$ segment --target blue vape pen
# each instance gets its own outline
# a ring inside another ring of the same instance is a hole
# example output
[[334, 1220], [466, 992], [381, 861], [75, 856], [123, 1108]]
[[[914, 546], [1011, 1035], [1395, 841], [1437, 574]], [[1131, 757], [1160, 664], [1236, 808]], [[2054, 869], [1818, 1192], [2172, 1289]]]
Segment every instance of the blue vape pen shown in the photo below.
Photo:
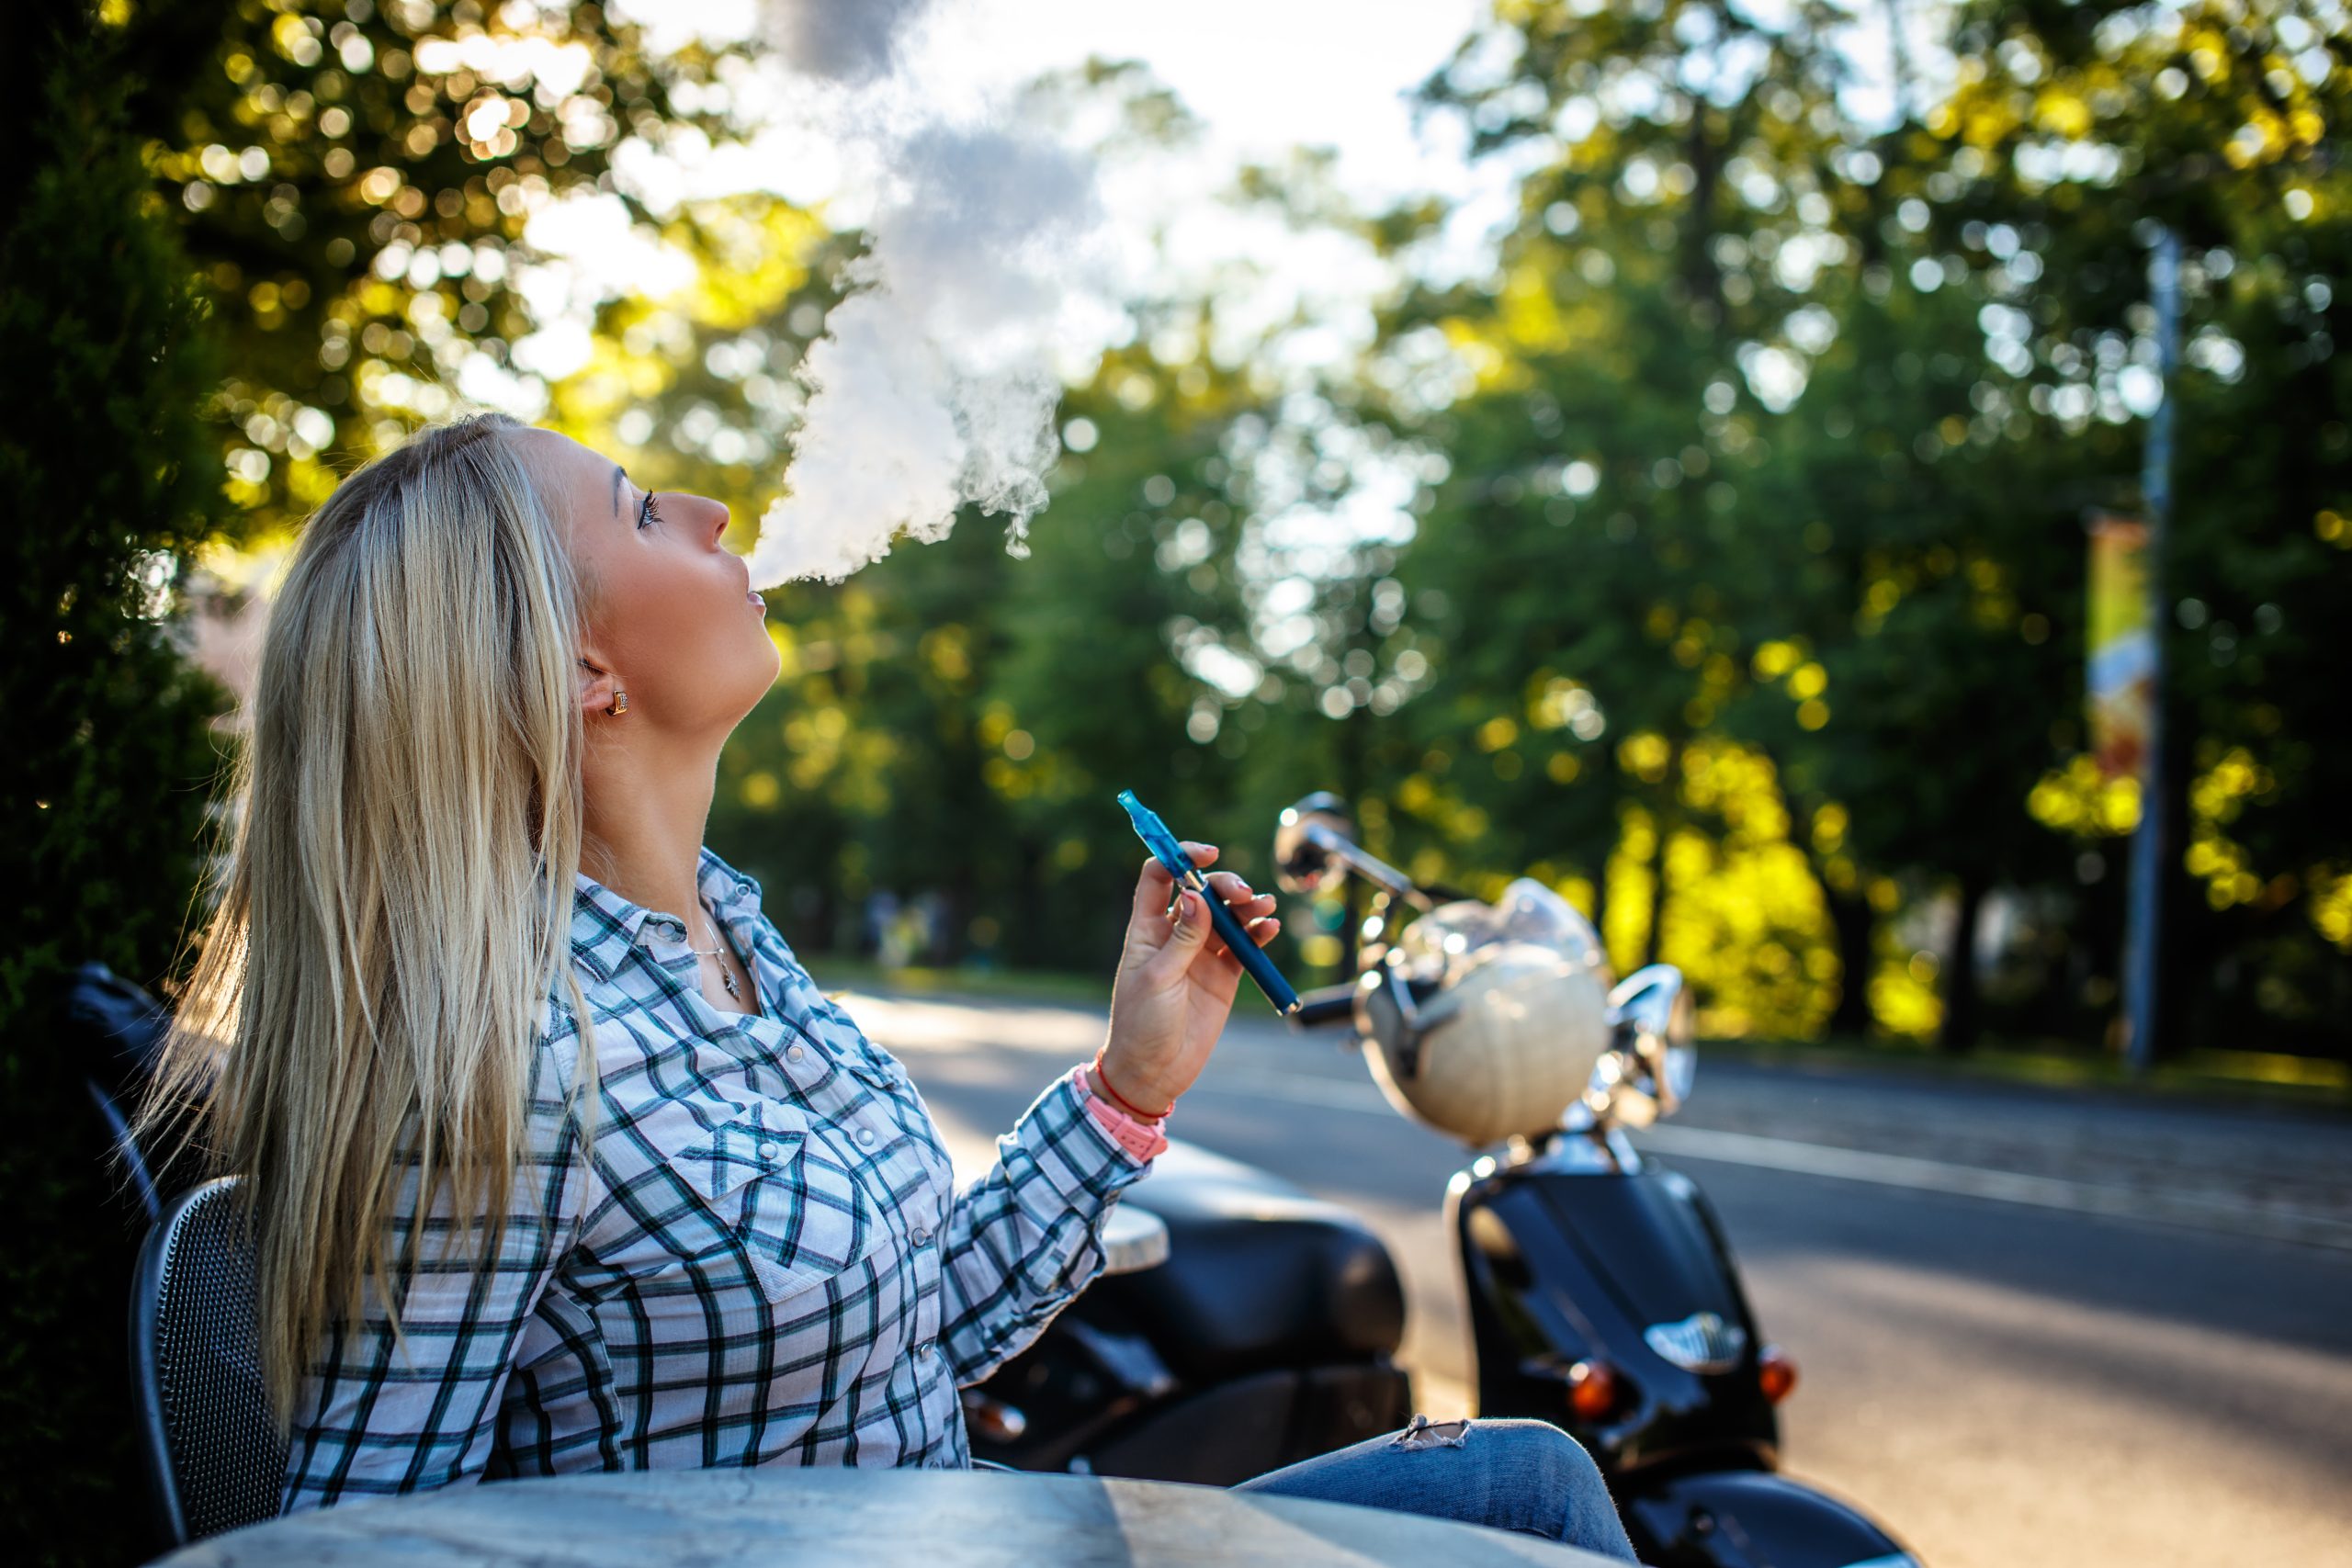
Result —
[[1135, 830], [1150, 852], [1180, 884], [1199, 893], [1209, 908], [1215, 931], [1276, 1010], [1285, 1018], [1297, 1011], [1301, 1004], [1297, 994], [1220, 898], [1211, 891], [1204, 874], [1193, 865], [1180, 843], [1157, 815], [1142, 805], [1132, 791], [1122, 791], [1117, 797], [1128, 813]]

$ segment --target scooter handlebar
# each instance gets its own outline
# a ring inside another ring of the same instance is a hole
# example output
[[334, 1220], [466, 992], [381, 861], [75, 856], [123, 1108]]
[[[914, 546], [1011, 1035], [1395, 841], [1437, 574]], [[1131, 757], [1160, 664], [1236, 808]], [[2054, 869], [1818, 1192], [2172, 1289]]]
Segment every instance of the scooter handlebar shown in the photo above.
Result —
[[1351, 1017], [1357, 987], [1351, 983], [1320, 988], [1301, 994], [1299, 1009], [1292, 1015], [1292, 1021], [1299, 1027], [1314, 1027], [1346, 1021]]
[[[1362, 987], [1357, 984], [1342, 984], [1301, 993], [1299, 1010], [1291, 1015], [1292, 1023], [1300, 1027], [1312, 1027], [1351, 1020], [1355, 1000]], [[1417, 1004], [1436, 996], [1443, 987], [1441, 980], [1414, 978], [1405, 982], [1411, 998]]]

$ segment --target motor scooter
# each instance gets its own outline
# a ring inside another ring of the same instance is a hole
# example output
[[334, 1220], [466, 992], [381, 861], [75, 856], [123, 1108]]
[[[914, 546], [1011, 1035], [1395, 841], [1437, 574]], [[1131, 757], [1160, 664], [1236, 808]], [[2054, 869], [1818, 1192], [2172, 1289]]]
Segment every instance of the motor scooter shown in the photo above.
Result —
[[[1476, 1416], [1551, 1420], [1579, 1439], [1601, 1467], [1641, 1560], [1653, 1568], [1918, 1568], [1890, 1534], [1852, 1506], [1781, 1474], [1776, 1404], [1795, 1386], [1794, 1363], [1763, 1339], [1719, 1219], [1694, 1179], [1637, 1152], [1624, 1134], [1677, 1111], [1693, 1084], [1690, 1007], [1679, 972], [1661, 964], [1609, 988], [1589, 1082], [1555, 1126], [1482, 1155], [1451, 1179], [1444, 1201], [1467, 1300]], [[1395, 1364], [1405, 1309], [1393, 1259], [1353, 1215], [1243, 1164], [1179, 1144], [1122, 1200], [1167, 1222], [1170, 1255], [1157, 1268], [1099, 1280], [1032, 1347], [965, 1396], [975, 1456], [1012, 1466], [1227, 1484], [1403, 1426], [1413, 1408], [1408, 1375]], [[1445, 1021], [1453, 953], [1488, 929], [1543, 942], [1606, 976], [1597, 935], [1580, 915], [1536, 883], [1520, 882], [1499, 907], [1444, 897], [1363, 851], [1339, 798], [1320, 793], [1283, 812], [1274, 848], [1281, 886], [1305, 894], [1358, 877], [1374, 889], [1352, 984], [1309, 995], [1293, 1022], [1306, 1027], [1351, 1022], [1383, 1087], [1406, 1106], [1419, 1058]]]

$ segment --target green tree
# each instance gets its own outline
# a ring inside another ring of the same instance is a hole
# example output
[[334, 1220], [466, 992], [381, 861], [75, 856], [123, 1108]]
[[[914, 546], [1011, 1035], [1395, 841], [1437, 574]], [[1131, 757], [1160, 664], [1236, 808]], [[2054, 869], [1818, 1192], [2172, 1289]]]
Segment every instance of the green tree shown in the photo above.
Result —
[[318, 505], [342, 472], [418, 422], [449, 413], [467, 389], [533, 375], [514, 362], [513, 345], [538, 325], [516, 279], [533, 255], [523, 236], [531, 216], [571, 196], [611, 192], [643, 223], [652, 219], [614, 171], [623, 143], [703, 144], [731, 133], [730, 95], [747, 63], [746, 45], [649, 51], [640, 28], [595, 6], [494, 6], [473, 0], [235, 0], [230, 4], [137, 6], [125, 34], [126, 63], [144, 85], [125, 98], [134, 130], [152, 140], [153, 175], [214, 297], [229, 371], [212, 402], [231, 494], [244, 530], [288, 527]]
[[1965, 1050], [1984, 1023], [1974, 956], [1983, 911], [1995, 889], [2044, 886], [2065, 873], [2066, 853], [2022, 808], [2034, 780], [2063, 757], [2078, 698], [2083, 503], [2072, 452], [2026, 413], [2025, 389], [1983, 356], [1985, 279], [1948, 280], [1939, 260], [1890, 244], [1888, 257], [1825, 294], [1836, 306], [1836, 338], [1813, 355], [1804, 397], [1763, 429], [1776, 454], [1761, 502], [1796, 523], [1746, 583], [1753, 617], [1778, 620], [1786, 641], [1758, 651], [1758, 684], [1733, 721], [1785, 760], [1783, 788], [1812, 828], [1846, 968], [1863, 956], [1849, 916], [1871, 874], [1908, 877], [1918, 889], [1950, 889], [1952, 920], [1940, 966], [1941, 1043]]
[[[1465, 47], [1425, 95], [1467, 118], [1477, 147], [1528, 158], [1520, 222], [1504, 240], [1495, 283], [1412, 299], [1388, 324], [1399, 350], [1442, 333], [1476, 380], [1421, 426], [1452, 461], [1403, 570], [1409, 586], [1440, 590], [1441, 673], [1416, 722], [1434, 742], [1426, 761], [1455, 773], [1450, 787], [1417, 772], [1399, 799], [1498, 835], [1482, 852], [1508, 862], [1556, 854], [1602, 898], [1616, 883], [1649, 908], [1603, 913], [1655, 956], [1668, 924], [1668, 858], [1731, 828], [1724, 807], [1751, 818], [1737, 831], [1773, 838], [1746, 797], [1692, 784], [1714, 761], [1693, 753], [1751, 694], [1755, 651], [1788, 637], [1787, 606], [1762, 590], [1806, 558], [1807, 511], [1794, 507], [1773, 426], [1802, 386], [1807, 348], [1835, 329], [1820, 295], [1863, 264], [1839, 224], [1878, 157], [1838, 104], [1847, 70], [1827, 10], [1803, 7], [1768, 25], [1719, 5], [1530, 6]], [[1871, 913], [1853, 876], [1804, 830], [1783, 838], [1811, 869], [1817, 903], [1852, 930], [1836, 1016], [1858, 1020]], [[1791, 926], [1760, 944], [1780, 1021], [1802, 1027], [1819, 1004], [1794, 952], [1810, 939]], [[1747, 731], [1773, 763], [1765, 790], [1778, 795], [1812, 732], [1792, 724]], [[1638, 875], [1611, 877], [1622, 838], [1648, 846]]]
[[[1136, 348], [1115, 352], [1066, 407], [1090, 449], [1066, 457], [1051, 509], [1032, 528], [1032, 558], [1004, 575], [1000, 610], [1003, 654], [988, 671], [989, 778], [1024, 846], [1020, 883], [1028, 908], [1115, 912], [1129, 895], [1143, 853], [1114, 796], [1131, 787], [1182, 835], [1224, 845], [1227, 865], [1247, 867], [1254, 846], [1237, 777], [1248, 731], [1227, 716], [1230, 696], [1205, 676], [1207, 650], [1225, 652], [1238, 615], [1231, 557], [1239, 520], [1224, 439], [1248, 394], [1223, 375], [1187, 395], [1184, 372]], [[1098, 968], [1115, 959], [1120, 933], [1114, 919], [1080, 919], [1055, 937], [1059, 962]]]
[[[2174, 516], [2166, 567], [2169, 765], [2151, 807], [2164, 813], [2171, 846], [2166, 982], [2172, 1043], [2248, 1043], [2343, 1053], [2352, 989], [2352, 827], [2329, 785], [2346, 768], [2332, 629], [2346, 614], [2352, 457], [2337, 292], [2352, 255], [2352, 184], [2345, 173], [2352, 24], [2335, 7], [2259, 0], [2181, 7], [1973, 6], [1959, 13], [1954, 43], [1970, 64], [1953, 97], [1927, 117], [1937, 144], [1927, 166], [1939, 243], [1956, 263], [2009, 290], [2020, 310], [1991, 336], [2018, 371], [2023, 412], [2068, 446], [2084, 498], [2132, 508], [2155, 344], [2147, 281], [2152, 220], [2181, 236], [2187, 353], [2179, 378]], [[2040, 798], [2054, 824], [2096, 827], [2054, 773]]]
[[1232, 696], [1186, 665], [1217, 629], [1234, 625], [1229, 540], [1238, 523], [1223, 443], [1238, 394], [1230, 386], [1186, 397], [1178, 372], [1136, 351], [1117, 351], [1062, 410], [1077, 444], [1054, 477], [1052, 505], [1031, 525], [1026, 560], [1007, 555], [1001, 520], [971, 513], [940, 544], [903, 547], [841, 586], [795, 584], [770, 596], [785, 673], [728, 749], [713, 839], [777, 882], [778, 918], [820, 950], [857, 941], [857, 909], [871, 892], [943, 898], [940, 957], [1100, 971], [1116, 955], [1116, 920], [1040, 918], [1040, 910], [1115, 911], [1126, 896], [1141, 852], [1112, 795], [1131, 786], [1188, 835], [1227, 839], [1241, 863], [1272, 814], [1249, 814], [1235, 793], [1241, 739], [1255, 711], [1236, 706], [1233, 733], [1216, 745]]
[[[1181, 299], [1137, 303], [1138, 330], [1064, 400], [1065, 450], [1022, 560], [1007, 555], [1002, 520], [968, 512], [943, 543], [903, 547], [841, 586], [795, 583], [769, 595], [784, 677], [729, 747], [713, 839], [768, 879], [775, 918], [816, 949], [857, 942], [867, 896], [937, 897], [943, 919], [934, 956], [1102, 972], [1115, 954], [1121, 908], [1142, 854], [1112, 795], [1133, 786], [1184, 832], [1229, 843], [1228, 863], [1246, 863], [1272, 816], [1242, 805], [1244, 744], [1267, 714], [1229, 683], [1250, 663], [1234, 563], [1248, 502], [1235, 431], [1263, 411], [1247, 375], [1209, 362], [1209, 306]], [[624, 301], [607, 311], [601, 332], [621, 350], [558, 394], [565, 416], [656, 449], [650, 461], [751, 508], [789, 441], [800, 400], [791, 375], [833, 300], [830, 280], [857, 235], [763, 249], [763, 265], [723, 265], [707, 297], [683, 306]], [[1113, 110], [1106, 156], [1182, 139], [1189, 124], [1163, 90], [1132, 66], [1100, 63], [1037, 85], [1034, 112], [1057, 117], [1082, 100]], [[692, 216], [725, 254], [728, 226], [755, 221], [742, 208]]]
[[0, 1073], [17, 1123], [0, 1152], [0, 1179], [17, 1198], [0, 1314], [0, 1515], [7, 1535], [56, 1562], [129, 1561], [145, 1555], [144, 1505], [132, 1476], [121, 1335], [133, 1237], [110, 1190], [104, 1139], [79, 1079], [95, 1066], [65, 1049], [61, 986], [71, 966], [92, 958], [148, 984], [166, 974], [198, 872], [220, 692], [183, 663], [165, 621], [182, 558], [220, 516], [218, 461], [197, 412], [217, 372], [215, 344], [172, 225], [152, 196], [140, 146], [119, 108], [126, 67], [121, 35], [78, 4], [51, 3], [12, 8], [5, 36], [19, 77], [8, 160], [0, 175], [0, 351], [13, 368], [0, 397], [0, 479], [15, 501], [1, 615], [10, 652], [0, 671], [0, 704], [11, 719], [11, 762], [0, 775], [0, 810], [11, 825], [0, 860], [19, 914], [0, 969]]
[[[1427, 95], [1466, 116], [1476, 145], [1528, 160], [1522, 221], [1505, 241], [1496, 283], [1413, 299], [1389, 323], [1393, 348], [1442, 331], [1476, 381], [1415, 424], [1453, 460], [1408, 566], [1442, 592], [1443, 672], [1419, 720], [1438, 744], [1403, 787], [1498, 860], [1566, 841], [1585, 875], [1637, 839], [1654, 859], [1653, 900], [1677, 833], [1700, 831], [1686, 760], [1713, 737], [1762, 750], [1832, 926], [1843, 976], [1835, 1023], [1860, 1021], [1872, 919], [1893, 886], [1947, 898], [1955, 916], [1941, 969], [1945, 1043], [1964, 1047], [1984, 1019], [1973, 988], [1977, 919], [1994, 888], [2064, 888], [2069, 849], [2022, 808], [2030, 795], [2076, 823], [2060, 764], [2078, 744], [2082, 513], [2133, 504], [2151, 338], [2143, 277], [2151, 215], [2189, 236], [2192, 329], [2184, 429], [2176, 576], [2210, 592], [2181, 594], [2176, 728], [2194, 731], [2166, 784], [2200, 905], [2237, 910], [2236, 937], [2192, 918], [2177, 927], [2183, 954], [2219, 945], [2243, 998], [2258, 987], [2280, 1026], [2310, 1032], [2343, 993], [2338, 953], [2352, 932], [2338, 815], [2318, 807], [2326, 742], [2293, 722], [2325, 693], [2299, 626], [2324, 624], [2342, 576], [2326, 566], [2341, 526], [2339, 393], [2331, 355], [2343, 19], [2308, 7], [1972, 6], [1955, 14], [1958, 89], [1932, 108], [1905, 88], [1892, 125], [1859, 126], [1844, 111], [1853, 72], [1836, 13], [1804, 7], [1771, 18], [1690, 3], [1521, 6], [1464, 49]], [[1625, 740], [1582, 755], [1539, 718], [1548, 691]], [[1627, 924], [1657, 942], [1667, 911]], [[2077, 895], [2105, 907], [2115, 879]]]

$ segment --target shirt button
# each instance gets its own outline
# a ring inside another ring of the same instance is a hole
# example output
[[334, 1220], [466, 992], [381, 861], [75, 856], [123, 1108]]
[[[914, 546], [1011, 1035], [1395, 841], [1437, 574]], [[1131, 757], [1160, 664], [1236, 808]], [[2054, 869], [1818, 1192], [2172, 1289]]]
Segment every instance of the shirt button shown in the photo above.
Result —
[[860, 1127], [855, 1134], [856, 1141], [862, 1145], [871, 1146], [875, 1143], [876, 1134], [871, 1128]]
[[796, 1044], [786, 1048], [786, 1056], [788, 1062], [797, 1063], [804, 1059], [806, 1054], [804, 1048]]
[[931, 1238], [928, 1231], [921, 1227], [915, 1227], [910, 1234], [911, 1244], [918, 1248], [928, 1245]]
[[927, 1359], [933, 1352], [933, 1343], [926, 1340], [916, 1345], [914, 1348], [914, 1354], [919, 1359]]
[[758, 1156], [764, 1162], [773, 1163], [781, 1154], [781, 1145], [775, 1142], [764, 1142], [758, 1145]]

